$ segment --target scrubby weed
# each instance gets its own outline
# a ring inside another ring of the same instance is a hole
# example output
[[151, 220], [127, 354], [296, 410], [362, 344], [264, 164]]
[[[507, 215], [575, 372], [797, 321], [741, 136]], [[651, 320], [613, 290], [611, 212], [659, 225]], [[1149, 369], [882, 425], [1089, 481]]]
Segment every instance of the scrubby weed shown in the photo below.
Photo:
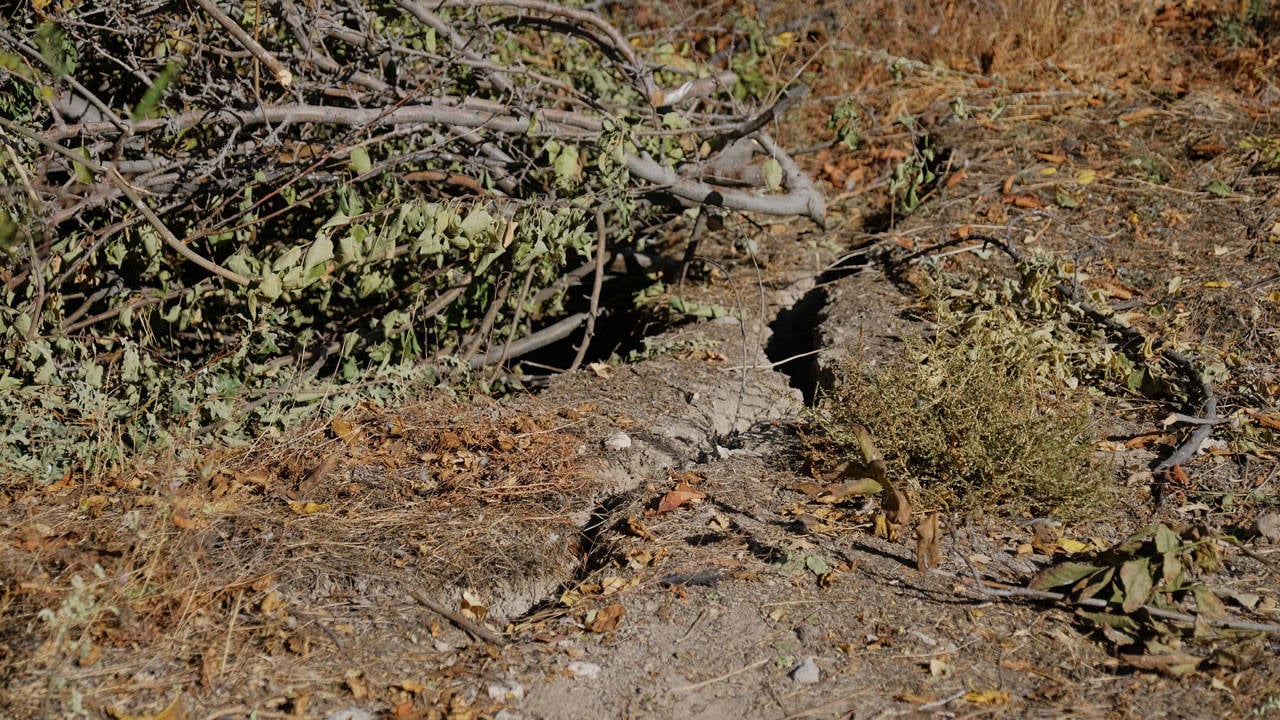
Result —
[[926, 497], [928, 503], [952, 507], [1002, 509], [1011, 513], [1026, 512], [1072, 516], [1085, 513], [1106, 496], [1107, 467], [1095, 459], [1088, 403], [1045, 375], [1036, 373], [1034, 356], [1010, 356], [981, 333], [928, 341], [910, 340], [897, 360], [871, 375], [851, 361], [841, 367], [834, 387], [825, 394], [816, 413], [817, 424], [840, 448], [853, 453], [857, 446], [852, 426], [865, 425], [886, 457], [890, 476], [906, 480]]
[[941, 327], [934, 340], [908, 339], [900, 355], [881, 370], [869, 371], [852, 358], [839, 367], [836, 380], [820, 402], [814, 421], [840, 449], [855, 453], [857, 446], [852, 427], [865, 425], [886, 457], [891, 475], [908, 481], [931, 501], [949, 506], [1079, 516], [1109, 497], [1109, 467], [1094, 454], [1095, 437], [1086, 387], [1105, 380], [1121, 385], [1127, 379], [1125, 358], [1100, 338], [1076, 332], [1070, 325], [1076, 314], [1053, 290], [1062, 270], [1047, 260], [1020, 263], [1016, 277], [994, 276], [970, 284], [935, 270], [924, 312]]

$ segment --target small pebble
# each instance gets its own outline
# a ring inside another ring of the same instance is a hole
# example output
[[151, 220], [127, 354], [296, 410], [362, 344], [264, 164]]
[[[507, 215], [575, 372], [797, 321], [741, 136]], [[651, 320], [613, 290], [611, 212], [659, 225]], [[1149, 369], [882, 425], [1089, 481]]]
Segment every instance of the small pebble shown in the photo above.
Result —
[[568, 664], [567, 669], [574, 675], [579, 678], [590, 680], [594, 680], [599, 678], [601, 671], [601, 667], [595, 663], [584, 661], [573, 661]]
[[607, 436], [603, 442], [604, 447], [608, 450], [613, 451], [620, 451], [631, 447], [632, 443], [631, 438], [625, 433], [620, 431]]
[[523, 687], [520, 683], [513, 680], [490, 683], [487, 688], [487, 694], [493, 700], [498, 701], [519, 700], [523, 698], [525, 692]]
[[1258, 514], [1255, 523], [1257, 534], [1266, 540], [1271, 543], [1280, 543], [1280, 513], [1270, 512]]
[[823, 631], [812, 625], [804, 624], [795, 628], [794, 632], [797, 638], [804, 644], [809, 645], [821, 641], [824, 635]]
[[326, 716], [326, 720], [373, 720], [373, 715], [359, 708], [348, 708], [333, 712]]
[[818, 667], [814, 661], [814, 657], [806, 657], [797, 665], [792, 669], [789, 675], [792, 680], [798, 684], [805, 685], [817, 684], [820, 679], [820, 672]]

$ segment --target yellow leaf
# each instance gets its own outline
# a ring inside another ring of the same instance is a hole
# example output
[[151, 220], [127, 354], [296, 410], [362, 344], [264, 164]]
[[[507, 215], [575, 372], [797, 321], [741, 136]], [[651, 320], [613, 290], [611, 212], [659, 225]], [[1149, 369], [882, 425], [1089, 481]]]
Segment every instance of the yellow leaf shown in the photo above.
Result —
[[1207, 281], [1203, 283], [1203, 287], [1208, 288], [1229, 288], [1233, 286], [1233, 283], [1229, 281], [1224, 281], [1219, 280], [1215, 281]]
[[781, 49], [785, 49], [789, 47], [795, 42], [795, 34], [789, 31], [780, 33], [771, 38], [771, 44], [775, 47]]
[[1060, 538], [1059, 543], [1060, 547], [1066, 552], [1070, 554], [1075, 554], [1084, 552], [1090, 549], [1091, 545], [1077, 540], [1066, 538]]
[[1087, 185], [1093, 183], [1097, 178], [1097, 172], [1091, 169], [1084, 169], [1077, 173], [1075, 177], [1075, 182], [1079, 185]]
[[639, 577], [628, 579], [614, 576], [604, 578], [601, 582], [601, 595], [611, 595], [638, 584]]
[[1008, 702], [1010, 697], [1008, 691], [990, 690], [983, 690], [981, 691], [970, 691], [964, 695], [964, 699], [970, 702], [978, 704], [1004, 704]]
[[392, 684], [392, 687], [407, 692], [417, 694], [422, 694], [428, 689], [423, 683], [411, 680], [403, 680]]
[[357, 438], [354, 425], [341, 416], [337, 416], [331, 422], [331, 429], [335, 436], [349, 444], [353, 444]]
[[305, 502], [299, 501], [288, 501], [289, 508], [296, 514], [301, 515], [309, 515], [328, 510], [329, 506], [327, 503], [318, 503], [310, 501]]

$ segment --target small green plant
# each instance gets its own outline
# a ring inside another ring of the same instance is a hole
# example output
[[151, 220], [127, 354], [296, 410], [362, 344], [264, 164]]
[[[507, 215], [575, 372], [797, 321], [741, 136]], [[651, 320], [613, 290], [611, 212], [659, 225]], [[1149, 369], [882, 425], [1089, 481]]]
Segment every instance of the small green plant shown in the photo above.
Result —
[[833, 109], [827, 120], [827, 129], [834, 132], [835, 140], [843, 144], [850, 150], [856, 150], [860, 141], [861, 129], [861, 119], [856, 105], [852, 99], [845, 99], [838, 103]]
[[1117, 350], [1101, 332], [1088, 332], [1079, 307], [1059, 291], [1067, 272], [1050, 258], [1018, 261], [1013, 272], [980, 273], [962, 278], [930, 266], [930, 288], [921, 311], [941, 328], [935, 340], [909, 339], [896, 359], [872, 374], [851, 359], [837, 370], [837, 378], [816, 411], [816, 423], [842, 452], [858, 453], [856, 426], [865, 426], [886, 458], [889, 476], [922, 492], [929, 502], [965, 508], [1002, 508], [1006, 511], [1082, 515], [1109, 495], [1109, 470], [1093, 453], [1094, 437], [1086, 388], [1104, 386], [1120, 392], [1159, 391], [1144, 364]]
[[[894, 176], [889, 185], [889, 192], [893, 199], [895, 211], [903, 215], [913, 213], [933, 189], [940, 178], [940, 165], [945, 165], [945, 154], [936, 151], [929, 135], [920, 135], [914, 144], [913, 151], [896, 166]], [[901, 122], [910, 129], [914, 129], [914, 120], [905, 117]]]
[[1280, 172], [1280, 136], [1272, 136], [1270, 137], [1252, 137], [1239, 142], [1238, 147], [1254, 156], [1254, 166], [1256, 171], [1264, 173], [1275, 173]]

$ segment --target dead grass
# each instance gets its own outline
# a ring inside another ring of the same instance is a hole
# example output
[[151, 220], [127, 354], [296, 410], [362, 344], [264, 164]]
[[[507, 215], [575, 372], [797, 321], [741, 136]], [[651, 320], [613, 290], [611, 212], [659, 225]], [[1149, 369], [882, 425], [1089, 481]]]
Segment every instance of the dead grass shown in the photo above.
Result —
[[575, 493], [583, 478], [577, 459], [580, 439], [569, 432], [579, 415], [569, 408], [559, 414], [531, 403], [508, 407], [480, 400], [464, 403], [440, 398], [391, 412], [366, 408], [356, 415], [304, 430], [283, 442], [209, 463], [203, 480], [169, 486], [162, 476], [124, 479], [109, 487], [90, 479], [27, 492], [0, 511], [6, 542], [0, 549], [0, 680], [10, 693], [3, 704], [18, 716], [45, 717], [98, 713], [126, 705], [161, 708], [170, 687], [202, 688], [230, 700], [257, 697], [254, 678], [285, 659], [279, 679], [333, 684], [362, 652], [415, 651], [406, 626], [425, 638], [439, 632], [439, 621], [404, 599], [416, 588], [454, 608], [463, 589], [474, 593], [474, 614], [503, 616], [544, 596], [551, 588], [527, 586], [530, 566], [576, 566]]

